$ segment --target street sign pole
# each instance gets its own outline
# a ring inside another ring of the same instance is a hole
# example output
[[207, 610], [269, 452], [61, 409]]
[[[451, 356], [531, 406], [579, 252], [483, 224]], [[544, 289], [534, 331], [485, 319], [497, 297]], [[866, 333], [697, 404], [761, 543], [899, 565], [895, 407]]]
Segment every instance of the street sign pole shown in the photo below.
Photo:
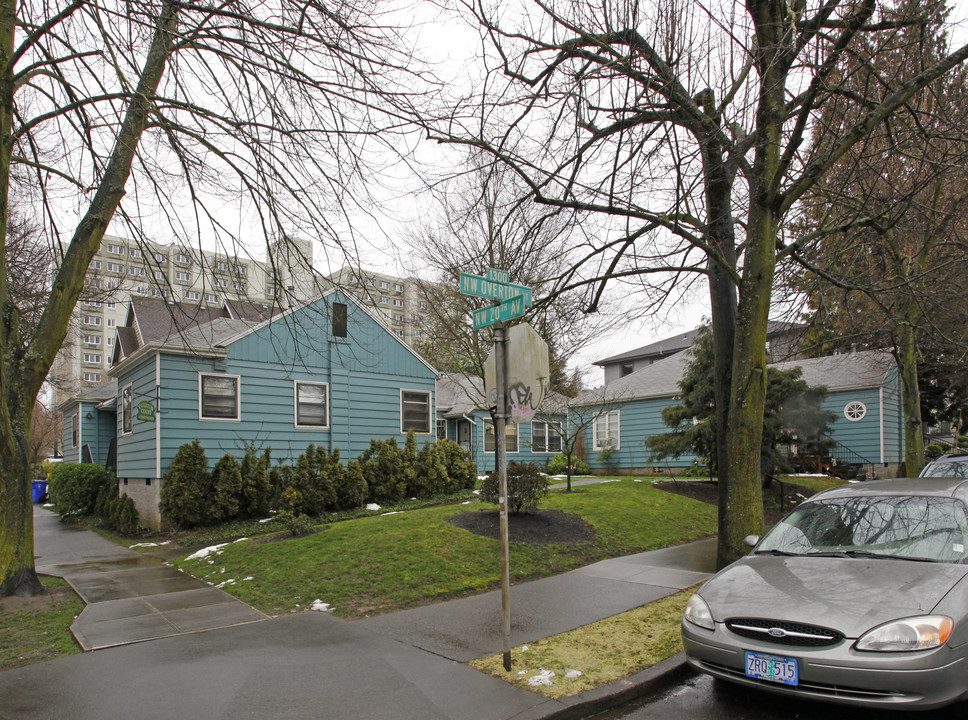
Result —
[[511, 671], [510, 605], [509, 552], [508, 521], [506, 425], [507, 419], [506, 384], [506, 340], [504, 323], [498, 323], [494, 330], [497, 402], [495, 414], [495, 438], [496, 460], [499, 483], [499, 507], [501, 558], [500, 566], [501, 570], [502, 622], [503, 636], [503, 665], [506, 671]]

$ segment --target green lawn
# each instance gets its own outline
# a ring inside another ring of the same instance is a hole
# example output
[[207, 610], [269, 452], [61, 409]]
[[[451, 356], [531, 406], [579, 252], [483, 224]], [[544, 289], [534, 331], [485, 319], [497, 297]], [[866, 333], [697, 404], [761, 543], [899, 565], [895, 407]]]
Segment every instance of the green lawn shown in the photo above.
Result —
[[29, 599], [16, 605], [22, 609], [12, 610], [4, 609], [0, 604], [0, 670], [6, 670], [81, 652], [69, 629], [74, 619], [84, 609], [84, 602], [71, 590], [62, 590], [68, 587], [66, 582], [57, 578], [40, 577], [44, 587], [56, 594]]
[[[307, 608], [316, 598], [333, 606], [338, 616], [357, 617], [489, 590], [499, 583], [499, 543], [453, 526], [445, 518], [461, 512], [495, 508], [476, 504], [450, 505], [332, 523], [322, 532], [307, 537], [276, 542], [243, 541], [227, 545], [219, 555], [197, 560], [177, 560], [174, 564], [216, 585], [231, 580], [223, 589], [271, 615]], [[542, 545], [511, 543], [511, 582], [553, 575], [605, 558], [664, 547], [710, 535], [716, 531], [716, 507], [655, 489], [649, 482], [629, 480], [583, 487], [570, 494], [554, 492], [540, 505], [544, 509], [554, 509], [578, 515], [595, 528], [597, 536], [593, 543]]]

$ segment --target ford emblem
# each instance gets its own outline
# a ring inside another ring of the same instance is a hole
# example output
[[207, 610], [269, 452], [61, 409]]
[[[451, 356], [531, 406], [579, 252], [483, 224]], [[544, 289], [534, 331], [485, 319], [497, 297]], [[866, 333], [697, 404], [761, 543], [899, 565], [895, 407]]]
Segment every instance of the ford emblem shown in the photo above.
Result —
[[780, 638], [786, 637], [787, 633], [784, 629], [775, 627], [768, 630], [768, 634], [773, 637]]

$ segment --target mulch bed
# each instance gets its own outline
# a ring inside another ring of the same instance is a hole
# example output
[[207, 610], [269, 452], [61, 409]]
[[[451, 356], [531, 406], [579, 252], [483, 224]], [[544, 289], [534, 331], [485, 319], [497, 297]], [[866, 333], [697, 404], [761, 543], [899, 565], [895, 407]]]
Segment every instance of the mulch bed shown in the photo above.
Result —
[[[595, 529], [578, 516], [555, 510], [540, 510], [530, 513], [508, 514], [508, 531], [509, 541], [538, 544], [559, 543], [568, 544], [592, 542], [595, 538]], [[454, 525], [478, 535], [499, 540], [500, 519], [499, 512], [495, 511], [465, 512], [450, 516], [446, 519]]]
[[[765, 524], [768, 529], [774, 525], [800, 503], [805, 499], [815, 494], [815, 490], [802, 486], [784, 482], [782, 487], [783, 493], [783, 511], [779, 511], [779, 494], [781, 486], [777, 483], [763, 491], [764, 497], [767, 501], [764, 514]], [[661, 490], [699, 500], [714, 505], [718, 505], [718, 481], [665, 481], [656, 483], [655, 487]]]

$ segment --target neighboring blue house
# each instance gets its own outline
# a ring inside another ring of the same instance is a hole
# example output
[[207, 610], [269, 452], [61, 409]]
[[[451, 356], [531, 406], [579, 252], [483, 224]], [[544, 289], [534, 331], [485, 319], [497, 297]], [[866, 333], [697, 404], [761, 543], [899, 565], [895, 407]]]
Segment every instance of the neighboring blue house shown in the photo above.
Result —
[[[205, 313], [194, 322], [142, 298], [133, 302], [127, 326], [119, 329], [112, 374], [116, 383], [114, 405], [101, 403], [101, 412], [114, 412], [117, 443], [117, 474], [122, 492], [134, 497], [143, 521], [155, 528], [160, 524], [158, 508], [162, 478], [179, 447], [198, 438], [212, 464], [227, 452], [241, 458], [247, 446], [272, 449], [273, 460], [292, 464], [310, 443], [332, 450], [338, 448], [345, 459], [355, 458], [375, 438], [396, 437], [402, 443], [410, 427], [420, 439], [435, 439], [435, 370], [352, 298], [335, 289], [316, 300], [273, 315], [265, 308], [227, 308], [215, 317]], [[64, 404], [65, 412], [87, 416], [89, 402], [79, 396]]]
[[63, 433], [62, 444], [64, 461], [74, 463], [95, 463], [108, 467], [113, 467], [115, 463], [116, 437], [115, 403], [117, 392], [117, 382], [112, 380], [89, 389], [59, 406], [59, 410], [63, 413]]
[[[828, 391], [823, 407], [838, 417], [830, 427], [830, 437], [837, 443], [831, 455], [845, 462], [868, 465], [881, 477], [893, 477], [904, 457], [900, 383], [896, 365], [889, 352], [867, 351], [818, 358], [797, 360], [770, 365], [778, 369], [802, 368], [802, 379], [812, 386], [825, 386]], [[661, 418], [662, 409], [678, 402], [679, 382], [692, 356], [687, 350], [657, 361], [612, 382], [599, 390], [584, 394], [568, 411], [573, 422], [584, 415], [586, 427], [584, 458], [595, 471], [608, 470], [598, 455], [607, 442], [614, 448], [614, 468], [623, 471], [649, 472], [654, 468], [670, 469], [688, 466], [697, 458], [689, 456], [657, 462], [652, 460], [644, 439], [669, 430]]]
[[[491, 472], [495, 469], [495, 434], [490, 412], [486, 408], [483, 380], [445, 372], [437, 382], [437, 436], [454, 440], [470, 453], [480, 473]], [[547, 394], [536, 417], [530, 422], [519, 424], [508, 423], [506, 429], [508, 462], [534, 463], [542, 467], [546, 466], [550, 458], [562, 451], [561, 431], [566, 413], [565, 397], [553, 392]]]

